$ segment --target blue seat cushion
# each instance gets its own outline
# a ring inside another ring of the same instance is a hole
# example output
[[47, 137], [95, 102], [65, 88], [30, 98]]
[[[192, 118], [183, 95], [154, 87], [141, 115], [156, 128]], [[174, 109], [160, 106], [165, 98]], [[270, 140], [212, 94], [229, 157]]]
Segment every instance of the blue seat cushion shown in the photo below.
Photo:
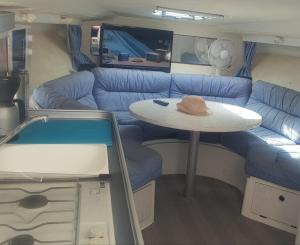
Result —
[[249, 100], [246, 107], [251, 110], [255, 111], [261, 115], [263, 119], [262, 124], [263, 127], [275, 132], [293, 141], [298, 144], [300, 143], [300, 92], [295, 91], [269, 83], [262, 81], [257, 81], [253, 86], [253, 91]]
[[155, 151], [147, 147], [142, 145], [142, 131], [140, 127], [135, 125], [125, 125], [120, 127], [120, 132], [125, 158], [133, 192], [149, 182], [156, 179], [161, 175], [162, 167], [162, 159], [160, 155]]
[[248, 152], [253, 146], [263, 144], [267, 144], [275, 146], [288, 145], [295, 145], [295, 143], [287, 138], [270, 130], [263, 127], [259, 127], [248, 131], [241, 132], [237, 132], [223, 133], [221, 137], [221, 144], [230, 149], [241, 156], [246, 157]]
[[198, 95], [203, 97], [204, 99], [236, 105], [245, 106], [249, 98], [251, 90], [252, 85], [251, 80], [245, 78], [221, 76], [195, 75], [187, 74], [172, 74], [172, 81], [170, 91], [170, 98], [179, 98], [185, 95]]
[[247, 154], [246, 171], [247, 175], [252, 176], [263, 179], [270, 182], [277, 184], [281, 186], [293, 189], [300, 191], [300, 145], [292, 145], [272, 146], [264, 144], [265, 145], [258, 145], [250, 149], [248, 155]]
[[201, 132], [200, 137], [200, 141], [206, 143], [216, 144], [220, 144], [220, 139], [222, 134], [221, 133], [217, 133], [213, 132], [212, 133], [206, 132]]
[[126, 140], [132, 140], [138, 143], [142, 144], [143, 139], [142, 138], [142, 130], [139, 126], [133, 125], [120, 125], [118, 126], [121, 139], [125, 141]]
[[134, 191], [140, 188], [151, 181], [161, 176], [162, 166], [162, 160], [159, 154], [153, 150], [149, 148], [145, 147], [141, 147], [136, 149], [137, 151], [134, 155], [126, 156], [126, 160], [129, 176], [131, 182], [132, 190]]
[[115, 114], [115, 115], [119, 125], [135, 125], [140, 126], [141, 133], [143, 141], [159, 139], [168, 138], [175, 138], [177, 135], [179, 130], [170, 128], [162, 127], [144, 122], [144, 121], [139, 120], [134, 117], [127, 111], [118, 111], [113, 113]]
[[249, 130], [250, 133], [253, 134], [268, 144], [275, 146], [290, 145], [295, 145], [295, 143], [291, 140], [273, 131], [263, 127], [259, 127]]
[[[200, 142], [214, 144], [220, 144], [221, 142], [220, 140], [222, 135], [221, 133], [209, 132], [201, 132], [200, 135]], [[189, 131], [179, 130], [178, 131], [176, 138], [182, 140], [190, 140], [190, 133]]]
[[149, 123], [141, 122], [141, 124], [140, 125], [143, 131], [143, 141], [160, 139], [175, 138], [177, 137], [179, 130], [171, 128], [163, 127], [155, 125]]
[[126, 111], [116, 111], [114, 112], [113, 112], [116, 117], [117, 120], [119, 125], [140, 125], [142, 122], [133, 116], [132, 116], [130, 112]]

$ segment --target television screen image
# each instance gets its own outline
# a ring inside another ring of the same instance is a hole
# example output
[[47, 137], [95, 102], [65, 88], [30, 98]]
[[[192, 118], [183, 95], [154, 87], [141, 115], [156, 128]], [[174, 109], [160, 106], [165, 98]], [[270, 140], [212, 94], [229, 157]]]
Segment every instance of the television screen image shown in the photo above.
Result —
[[170, 72], [172, 43], [173, 39], [173, 32], [161, 30], [142, 28], [119, 26], [115, 26], [105, 24], [101, 26], [100, 43], [100, 65], [106, 67], [132, 68], [139, 69], [157, 70], [158, 71]]

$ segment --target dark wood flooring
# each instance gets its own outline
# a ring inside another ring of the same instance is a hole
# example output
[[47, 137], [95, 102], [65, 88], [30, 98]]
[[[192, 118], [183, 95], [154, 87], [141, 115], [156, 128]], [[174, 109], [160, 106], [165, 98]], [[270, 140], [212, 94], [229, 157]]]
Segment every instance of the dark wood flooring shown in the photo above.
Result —
[[184, 175], [170, 175], [164, 176], [157, 180], [156, 191], [156, 219], [155, 223], [143, 231], [144, 240], [146, 245], [155, 244], [174, 245], [178, 244], [229, 245], [277, 245], [294, 244], [295, 235], [291, 234], [249, 219], [241, 215], [241, 209], [243, 197], [241, 193], [235, 188], [225, 183], [211, 178], [201, 177], [196, 177], [196, 186], [195, 197], [191, 200], [185, 199], [182, 195], [184, 184]]

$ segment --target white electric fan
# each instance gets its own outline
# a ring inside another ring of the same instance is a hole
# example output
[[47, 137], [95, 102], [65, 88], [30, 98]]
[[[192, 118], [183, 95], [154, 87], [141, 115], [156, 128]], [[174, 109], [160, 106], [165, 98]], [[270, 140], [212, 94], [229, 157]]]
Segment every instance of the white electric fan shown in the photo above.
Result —
[[200, 64], [205, 64], [209, 63], [208, 58], [208, 52], [211, 42], [209, 39], [201, 38], [196, 38], [194, 42], [194, 52], [196, 55], [197, 59], [198, 59]]
[[233, 62], [235, 57], [235, 51], [234, 46], [232, 41], [223, 39], [216, 39], [210, 46], [208, 52], [208, 60], [211, 65], [216, 67], [216, 75], [220, 75], [221, 68], [222, 69], [226, 68], [232, 65]]

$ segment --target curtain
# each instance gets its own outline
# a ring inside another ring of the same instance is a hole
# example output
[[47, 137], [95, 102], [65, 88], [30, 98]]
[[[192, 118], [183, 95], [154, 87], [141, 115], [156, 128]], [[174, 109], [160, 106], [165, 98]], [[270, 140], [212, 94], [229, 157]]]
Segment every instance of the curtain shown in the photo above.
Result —
[[244, 63], [238, 72], [237, 72], [236, 76], [243, 77], [251, 77], [251, 72], [252, 62], [254, 58], [256, 51], [256, 43], [254, 42], [244, 42]]
[[6, 38], [2, 38], [0, 37], [0, 69], [0, 75], [1, 73], [6, 74], [4, 73], [8, 72], [8, 41], [6, 36]]
[[87, 66], [89, 65], [93, 67], [97, 65], [88, 57], [83, 53], [80, 51], [81, 47], [82, 35], [82, 30], [80, 25], [69, 25], [68, 28], [68, 37], [70, 50], [72, 58], [72, 63], [73, 69], [78, 70], [83, 66]]

